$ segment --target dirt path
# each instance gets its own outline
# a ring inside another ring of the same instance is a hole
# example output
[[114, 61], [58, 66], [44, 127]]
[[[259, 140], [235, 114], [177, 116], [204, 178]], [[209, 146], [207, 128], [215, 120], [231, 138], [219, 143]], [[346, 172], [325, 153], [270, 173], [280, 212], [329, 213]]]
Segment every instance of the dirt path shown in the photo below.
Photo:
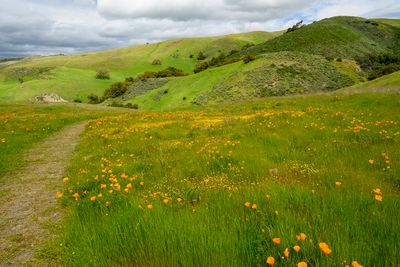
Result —
[[48, 229], [57, 224], [61, 217], [55, 194], [61, 183], [71, 156], [79, 140], [80, 135], [84, 129], [85, 123], [80, 123], [65, 128], [29, 150], [23, 155], [24, 167], [12, 173], [0, 178], [0, 266], [19, 266], [23, 265], [36, 266], [47, 266], [52, 263], [35, 258], [36, 249], [47, 240], [54, 238], [54, 233]]

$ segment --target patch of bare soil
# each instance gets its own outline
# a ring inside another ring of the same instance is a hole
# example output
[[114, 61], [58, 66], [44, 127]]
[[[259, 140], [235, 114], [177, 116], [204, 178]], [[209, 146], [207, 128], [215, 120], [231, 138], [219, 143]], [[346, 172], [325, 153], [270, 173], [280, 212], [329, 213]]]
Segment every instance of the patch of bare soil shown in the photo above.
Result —
[[35, 251], [47, 241], [54, 239], [56, 234], [48, 228], [61, 220], [61, 212], [57, 205], [56, 192], [60, 185], [80, 136], [85, 127], [85, 123], [79, 123], [65, 128], [27, 151], [23, 157], [24, 167], [0, 178], [0, 266], [51, 266], [55, 262], [46, 262], [45, 258], [36, 257]]

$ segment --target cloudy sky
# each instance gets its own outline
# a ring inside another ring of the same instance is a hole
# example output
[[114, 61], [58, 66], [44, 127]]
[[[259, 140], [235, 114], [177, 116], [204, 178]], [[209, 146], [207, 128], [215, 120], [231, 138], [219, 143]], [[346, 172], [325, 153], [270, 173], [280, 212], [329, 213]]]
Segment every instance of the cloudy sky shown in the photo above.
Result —
[[372, 18], [383, 17], [400, 18], [400, 0], [326, 0], [322, 1], [306, 0], [96, 0], [0, 0], [1, 11], [0, 22], [0, 57], [30, 55], [46, 55], [60, 53], [66, 54], [101, 50], [111, 48], [145, 43], [180, 37], [209, 36], [258, 30], [272, 31], [286, 28], [302, 19], [307, 22], [338, 15], [348, 15]]

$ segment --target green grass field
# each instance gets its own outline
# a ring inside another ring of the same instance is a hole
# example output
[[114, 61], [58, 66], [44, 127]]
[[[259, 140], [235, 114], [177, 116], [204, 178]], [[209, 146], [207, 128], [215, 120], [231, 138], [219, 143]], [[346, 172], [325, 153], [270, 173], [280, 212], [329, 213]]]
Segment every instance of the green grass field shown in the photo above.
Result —
[[58, 131], [65, 126], [70, 124], [95, 118], [106, 115], [122, 113], [121, 111], [108, 108], [99, 108], [81, 105], [77, 106], [71, 105], [35, 105], [23, 103], [7, 102], [0, 102], [0, 173], [2, 174], [16, 169], [22, 165], [21, 154], [27, 149], [54, 133]]
[[[42, 254], [68, 266], [266, 266], [267, 257], [274, 257], [277, 266], [292, 266], [303, 260], [311, 266], [341, 266], [356, 261], [365, 266], [397, 266], [399, 262], [400, 221], [396, 215], [400, 204], [399, 194], [400, 184], [399, 132], [400, 114], [398, 110], [400, 99], [397, 94], [360, 94], [327, 96], [287, 97], [232, 105], [222, 105], [168, 112], [138, 112], [102, 117], [91, 121], [83, 136], [68, 172], [69, 181], [59, 191], [64, 194], [59, 200], [67, 215], [60, 238]], [[300, 250], [296, 253], [294, 246], [299, 246]], [[285, 256], [286, 247], [289, 255]]]

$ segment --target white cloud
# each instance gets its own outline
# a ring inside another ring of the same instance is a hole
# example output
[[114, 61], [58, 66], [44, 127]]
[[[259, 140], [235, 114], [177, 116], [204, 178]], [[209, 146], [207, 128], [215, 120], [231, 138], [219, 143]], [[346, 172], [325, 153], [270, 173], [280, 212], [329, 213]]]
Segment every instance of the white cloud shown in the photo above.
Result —
[[316, 14], [316, 19], [321, 19], [334, 16], [346, 15], [351, 16], [359, 16], [372, 18], [383, 17], [400, 17], [400, 1], [396, 0], [375, 1], [355, 0], [351, 1], [345, 0], [332, 0], [330, 1], [325, 1], [326, 5], [323, 6]]
[[185, 21], [196, 19], [218, 20], [257, 21], [264, 21], [279, 18], [294, 12], [316, 1], [314, 0], [296, 0], [292, 1], [286, 0], [281, 1], [273, 0], [167, 0], [137, 0], [133, 1], [127, 0], [98, 0], [97, 8], [99, 12], [105, 16], [117, 18], [125, 17], [132, 18], [138, 18], [142, 17], [149, 18], [167, 18], [172, 20]]
[[182, 37], [207, 36], [251, 31], [256, 30], [277, 30], [286, 28], [303, 18], [306, 22], [338, 15], [347, 15], [373, 17], [400, 17], [400, 2], [396, 0], [354, 0], [325, 0], [321, 1], [307, 0], [126, 0], [0, 0], [2, 11], [0, 18], [0, 56], [34, 54], [70, 53], [91, 51]]

